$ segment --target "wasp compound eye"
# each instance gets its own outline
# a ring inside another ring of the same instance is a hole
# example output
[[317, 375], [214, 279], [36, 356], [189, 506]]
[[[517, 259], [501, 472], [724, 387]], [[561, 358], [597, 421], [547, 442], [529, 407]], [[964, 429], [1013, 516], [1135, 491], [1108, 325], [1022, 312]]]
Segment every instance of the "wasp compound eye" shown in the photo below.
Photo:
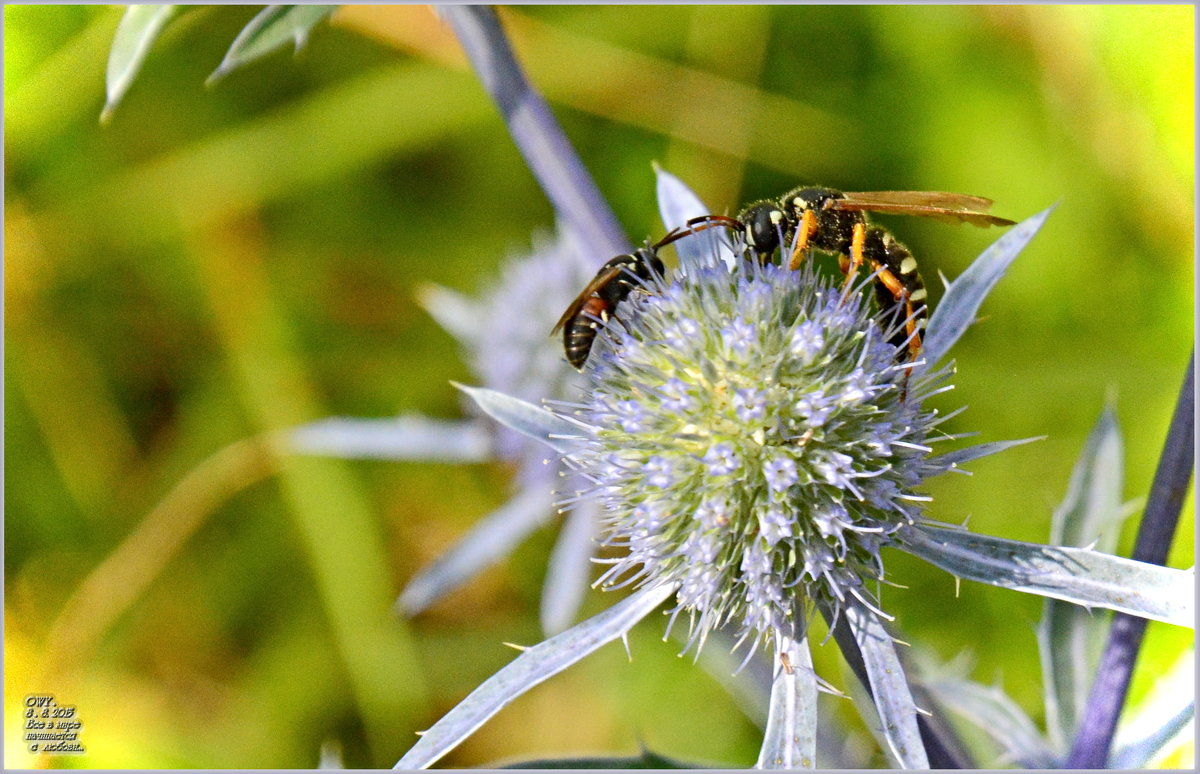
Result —
[[739, 219], [744, 223], [748, 245], [760, 254], [773, 252], [780, 244], [781, 231], [786, 228], [784, 213], [774, 203], [763, 203], [750, 206]]

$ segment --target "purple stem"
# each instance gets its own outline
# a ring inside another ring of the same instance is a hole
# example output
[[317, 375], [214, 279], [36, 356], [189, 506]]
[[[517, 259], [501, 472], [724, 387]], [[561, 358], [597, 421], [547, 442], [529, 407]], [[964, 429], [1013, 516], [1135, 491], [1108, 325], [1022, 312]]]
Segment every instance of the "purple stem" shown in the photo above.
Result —
[[529, 83], [515, 57], [493, 8], [488, 6], [448, 5], [440, 8], [440, 13], [448, 20], [484, 87], [496, 102], [514, 140], [556, 211], [597, 253], [605, 258], [628, 252], [630, 245], [615, 217], [544, 100]]
[[[1137, 536], [1132, 559], [1164, 566], [1171, 545], [1194, 466], [1194, 356], [1193, 352], [1166, 439]], [[1099, 769], [1107, 766], [1118, 719], [1124, 706], [1134, 666], [1147, 624], [1145, 619], [1119, 613], [1114, 618], [1084, 714], [1065, 768], [1070, 769]]]

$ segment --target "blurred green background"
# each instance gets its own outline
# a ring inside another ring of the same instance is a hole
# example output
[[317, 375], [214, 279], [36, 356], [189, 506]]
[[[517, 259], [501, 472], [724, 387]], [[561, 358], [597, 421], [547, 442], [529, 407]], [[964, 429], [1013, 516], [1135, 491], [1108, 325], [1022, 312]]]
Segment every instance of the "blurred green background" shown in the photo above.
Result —
[[[296, 58], [281, 52], [203, 87], [255, 7], [200, 9], [166, 32], [109, 125], [99, 126], [106, 60], [121, 8], [5, 6], [5, 764], [91, 767], [312, 767], [329, 741], [350, 767], [389, 766], [430, 723], [514, 654], [501, 643], [538, 641], [537, 600], [553, 529], [542, 530], [507, 561], [413, 622], [397, 621], [389, 607], [406, 579], [507, 496], [509, 472], [500, 467], [281, 458], [260, 440], [264, 431], [326, 416], [461, 415], [450, 379], [472, 381], [447, 335], [413, 302], [416, 284], [431, 281], [470, 293], [488, 286], [504, 256], [522, 251], [554, 215], [449, 33], [428, 7], [341, 7]], [[518, 7], [501, 12], [518, 52], [633, 241], [659, 232], [651, 161], [682, 177], [719, 213], [808, 181], [854, 190], [954, 190], [995, 198], [997, 214], [1019, 220], [1057, 202], [1053, 217], [985, 304], [986, 319], [959, 343], [957, 388], [940, 406], [970, 405], [950, 431], [979, 431], [981, 440], [1050, 436], [932, 483], [930, 516], [1005, 537], [1042, 542], [1083, 440], [1107, 399], [1115, 405], [1127, 441], [1127, 498], [1146, 494], [1193, 338], [1194, 12], [1190, 6], [1086, 7]], [[762, 735], [712, 679], [663, 642], [655, 619], [633, 633], [633, 664], [613, 645], [514, 703], [442, 763], [461, 768], [517, 756], [636, 752], [639, 743], [676, 758], [750, 766]], [[946, 659], [970, 649], [977, 680], [1002, 684], [1039, 718], [1040, 690], [1033, 630], [1042, 602], [1032, 596], [964, 583], [893, 551], [888, 568], [907, 589], [887, 589], [882, 600], [911, 641]], [[1000, 232], [880, 217], [914, 250], [938, 299], [937, 272], [953, 277]], [[22, 753], [19, 701], [35, 692], [78, 706], [87, 756], [34, 759]], [[1191, 633], [1151, 624], [1135, 700], [1191, 641]], [[1192, 497], [1170, 564], [1192, 565]], [[840, 681], [833, 644], [816, 653], [822, 675]], [[837, 703], [839, 720], [857, 728], [850, 702]], [[589, 613], [611, 601], [593, 592]]]

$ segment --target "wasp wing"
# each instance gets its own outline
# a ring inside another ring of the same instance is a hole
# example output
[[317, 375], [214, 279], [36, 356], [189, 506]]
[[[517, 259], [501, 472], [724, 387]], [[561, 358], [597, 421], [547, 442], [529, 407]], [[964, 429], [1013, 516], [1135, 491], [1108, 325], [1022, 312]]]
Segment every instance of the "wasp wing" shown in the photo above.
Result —
[[550, 334], [552, 336], [557, 334], [569, 320], [577, 315], [585, 302], [595, 293], [621, 274], [625, 268], [624, 263], [604, 268], [597, 274], [571, 303], [555, 325]]
[[946, 192], [906, 191], [879, 191], [875, 192], [851, 192], [843, 194], [845, 198], [832, 200], [826, 205], [828, 209], [848, 211], [870, 211], [933, 218], [950, 222], [964, 222], [979, 226], [997, 225], [1001, 226], [1014, 225], [1016, 222], [982, 212], [992, 206], [992, 200], [982, 197]]
[[954, 209], [986, 210], [991, 208], [993, 201], [987, 198], [958, 193], [935, 191], [874, 191], [870, 192], [844, 192], [845, 201], [862, 202], [873, 202], [886, 204], [938, 206]]

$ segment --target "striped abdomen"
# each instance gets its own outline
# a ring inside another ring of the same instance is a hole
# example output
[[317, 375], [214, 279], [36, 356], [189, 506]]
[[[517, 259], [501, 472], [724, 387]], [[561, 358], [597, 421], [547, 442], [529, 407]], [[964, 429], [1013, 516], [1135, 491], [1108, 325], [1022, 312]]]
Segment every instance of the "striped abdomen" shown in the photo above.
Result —
[[568, 361], [576, 370], [581, 370], [587, 359], [596, 336], [599, 323], [596, 319], [607, 320], [609, 308], [609, 302], [597, 296], [592, 296], [584, 301], [575, 315], [565, 323], [563, 329], [565, 354]]

